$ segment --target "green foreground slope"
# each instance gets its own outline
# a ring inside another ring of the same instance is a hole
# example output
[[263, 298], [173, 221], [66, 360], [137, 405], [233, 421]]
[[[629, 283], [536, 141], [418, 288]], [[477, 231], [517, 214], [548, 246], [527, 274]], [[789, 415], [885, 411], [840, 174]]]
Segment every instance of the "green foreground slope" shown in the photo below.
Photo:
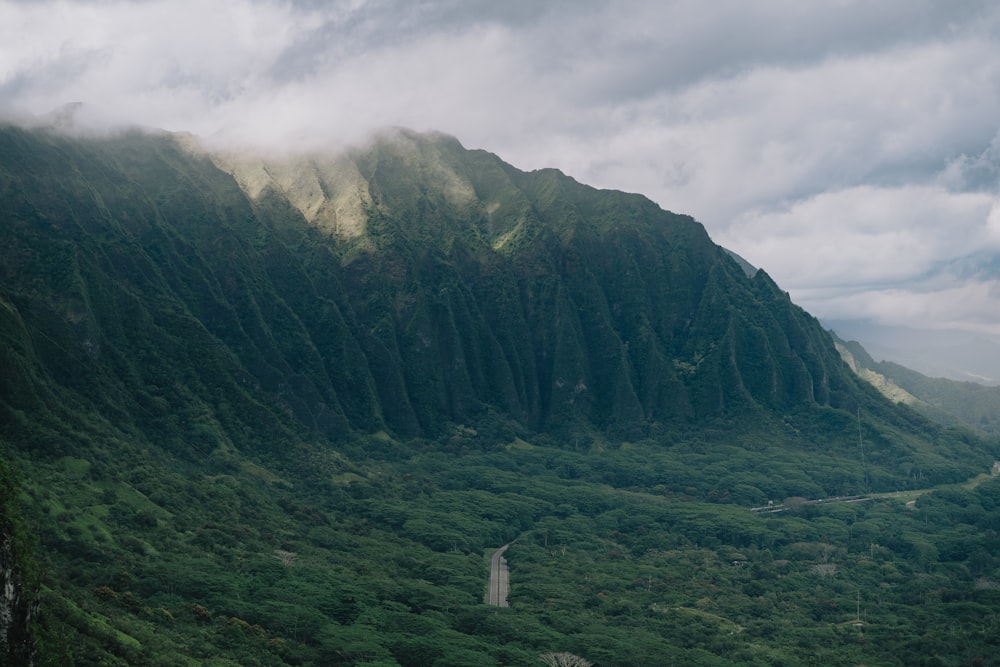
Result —
[[[202, 154], [174, 136], [132, 133], [97, 141], [5, 127], [0, 138], [0, 440], [20, 479], [24, 520], [36, 529], [44, 575], [37, 629], [40, 664], [536, 664], [540, 652], [568, 650], [600, 664], [799, 664], [816, 655], [825, 664], [900, 664], [903, 655], [937, 656], [946, 665], [990, 654], [996, 583], [996, 484], [923, 496], [914, 510], [892, 504], [796, 505], [797, 511], [761, 516], [748, 508], [796, 496], [815, 498], [956, 483], [990, 468], [995, 445], [895, 406], [846, 369], [827, 334], [762, 272], [751, 278], [690, 219], [663, 211], [641, 196], [593, 190], [553, 170], [525, 173], [446, 137], [398, 132], [342, 156], [273, 163]], [[517, 539], [507, 552], [513, 582], [510, 610], [482, 606], [488, 549]], [[953, 634], [927, 637], [926, 626], [949, 618], [969, 619]]]

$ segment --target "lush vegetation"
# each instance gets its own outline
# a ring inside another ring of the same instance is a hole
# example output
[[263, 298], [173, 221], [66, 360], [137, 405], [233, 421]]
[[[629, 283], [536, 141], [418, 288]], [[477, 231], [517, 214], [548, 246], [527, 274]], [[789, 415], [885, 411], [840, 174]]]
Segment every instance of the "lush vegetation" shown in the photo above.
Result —
[[[714, 493], [699, 473], [703, 460], [672, 464], [679, 481], [647, 487], [649, 473], [631, 444], [619, 451], [638, 473], [604, 469], [610, 452], [580, 452], [518, 441], [507, 447], [445, 451], [384, 442], [389, 457], [348, 464], [338, 457], [310, 461], [293, 483], [247, 461], [202, 471], [144, 453], [109, 466], [97, 450], [25, 468], [27, 504], [36, 507], [49, 577], [42, 596], [44, 664], [279, 664], [532, 665], [546, 651], [570, 651], [600, 665], [677, 664], [992, 664], [1000, 615], [1000, 481], [991, 480], [971, 490], [956, 486], [920, 496], [912, 507], [903, 498], [839, 504], [788, 504], [785, 513], [753, 513], [742, 497], [706, 503]], [[482, 605], [489, 548], [514, 540], [507, 553], [512, 579], [510, 609]], [[666, 447], [659, 465], [691, 455], [686, 446]], [[747, 464], [748, 456], [715, 464]]]
[[991, 437], [1000, 437], [1000, 387], [982, 385], [970, 382], [958, 382], [945, 379], [927, 377], [891, 362], [883, 362], [878, 365], [882, 373], [894, 379], [896, 383], [907, 387], [909, 391], [920, 398], [922, 402], [917, 408], [940, 420], [945, 421], [950, 417], [954, 421]]
[[[0, 137], [0, 446], [19, 483], [19, 502], [4, 505], [19, 536], [22, 568], [40, 584], [40, 611], [33, 619], [40, 665], [539, 665], [543, 654], [572, 653], [598, 665], [993, 664], [1000, 586], [1000, 483], [960, 484], [991, 467], [997, 443], [932, 422], [883, 398], [842, 365], [828, 335], [762, 273], [750, 278], [689, 219], [664, 212], [641, 197], [591, 190], [552, 170], [526, 174], [444, 137], [397, 136], [349, 158], [365, 189], [363, 233], [310, 224], [280, 181], [266, 184], [251, 198], [207, 157], [186, 152], [172, 137], [133, 134], [97, 141], [7, 128]], [[488, 553], [506, 542], [512, 585], [509, 609], [484, 606]], [[312, 166], [318, 189], [331, 197], [338, 164]], [[863, 495], [861, 503], [807, 503], [839, 495]]]
[[858, 342], [845, 343], [858, 364], [879, 374], [917, 399], [910, 407], [940, 422], [962, 425], [990, 437], [1000, 437], [1000, 387], [988, 386], [971, 382], [963, 382], [928, 376], [893, 362], [875, 362]]

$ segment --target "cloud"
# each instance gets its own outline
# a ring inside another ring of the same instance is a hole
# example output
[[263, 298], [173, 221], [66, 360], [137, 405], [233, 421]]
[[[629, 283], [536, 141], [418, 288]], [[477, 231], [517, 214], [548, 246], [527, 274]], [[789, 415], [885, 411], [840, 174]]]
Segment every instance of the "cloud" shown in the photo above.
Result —
[[908, 186], [892, 188], [862, 186], [816, 195], [781, 210], [753, 212], [743, 216], [726, 230], [725, 241], [749, 249], [749, 254], [769, 258], [765, 264], [772, 275], [794, 277], [801, 289], [837, 286], [854, 288], [924, 279], [940, 267], [979, 252], [1000, 250], [1000, 239], [993, 238], [985, 223], [995, 205], [991, 194], [979, 193], [953, 193], [936, 186]]
[[722, 243], [740, 248], [783, 286], [794, 285], [792, 297], [807, 309], [828, 318], [860, 318], [918, 327], [941, 328], [956, 327], [1000, 335], [996, 310], [1000, 277], [996, 259], [1000, 254], [1000, 236], [991, 224], [998, 217], [995, 195], [981, 192], [954, 192], [937, 185], [909, 185], [897, 187], [861, 186], [812, 196], [780, 210], [754, 211], [743, 216], [723, 233]]
[[993, 314], [1000, 295], [1000, 280], [975, 280], [955, 284], [946, 288], [925, 292], [919, 290], [898, 288], [869, 290], [853, 294], [834, 293], [817, 300], [827, 311], [827, 318], [833, 320], [840, 318], [853, 319], [867, 319], [885, 324], [898, 324], [918, 329], [950, 330], [972, 332], [994, 339], [1000, 335], [1000, 328]]
[[268, 147], [323, 147], [357, 141], [379, 126], [398, 125], [449, 132], [470, 146], [487, 148], [522, 169], [554, 166], [595, 186], [642, 192], [666, 208], [696, 216], [716, 239], [769, 271], [795, 299], [821, 317], [858, 311], [891, 320], [987, 327], [1000, 325], [995, 265], [1000, 227], [1000, 41], [1000, 9], [987, 0], [953, 3], [919, 0], [802, 2], [728, 0], [495, 2], [488, 0], [226, 0], [209, 4], [192, 0], [52, 0], [39, 2], [0, 2], [0, 111], [40, 114], [71, 101], [82, 101], [87, 122], [100, 125], [135, 123]]

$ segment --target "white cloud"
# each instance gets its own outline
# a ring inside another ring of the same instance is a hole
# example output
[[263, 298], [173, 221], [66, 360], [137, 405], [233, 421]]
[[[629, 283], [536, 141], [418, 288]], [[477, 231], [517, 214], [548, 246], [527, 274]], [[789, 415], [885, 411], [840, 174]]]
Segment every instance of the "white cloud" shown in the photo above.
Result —
[[986, 222], [996, 203], [992, 195], [983, 193], [953, 193], [936, 186], [911, 186], [892, 188], [863, 186], [819, 194], [780, 210], [756, 211], [745, 214], [727, 229], [720, 240], [723, 244], [746, 249], [747, 259], [764, 267], [782, 284], [794, 284], [803, 289], [823, 287], [856, 288], [872, 285], [898, 284], [924, 279], [945, 264], [979, 252], [1000, 250], [1000, 239], [991, 238]]
[[851, 293], [835, 292], [825, 295], [807, 292], [810, 299], [826, 310], [826, 318], [866, 319], [884, 324], [900, 325], [920, 329], [951, 330], [974, 332], [985, 336], [1000, 337], [1000, 325], [995, 316], [995, 309], [1000, 296], [1000, 280], [975, 280], [955, 284], [949, 287], [927, 291], [900, 288], [884, 289], [873, 289]]
[[1000, 323], [1000, 301], [988, 269], [968, 258], [997, 255], [1000, 227], [997, 199], [1000, 156], [1000, 9], [990, 2], [941, 3], [930, 0], [802, 2], [733, 0], [493, 2], [485, 0], [348, 0], [338, 1], [227, 0], [208, 4], [194, 0], [0, 2], [0, 110], [42, 113], [70, 101], [84, 101], [91, 122], [130, 122], [273, 146], [335, 144], [364, 137], [374, 126], [399, 125], [450, 132], [470, 146], [487, 148], [522, 169], [555, 166], [591, 185], [643, 192], [668, 209], [693, 215], [705, 223], [713, 237], [769, 271], [791, 295], [821, 317], [877, 310], [883, 318], [939, 318], [941, 322]]

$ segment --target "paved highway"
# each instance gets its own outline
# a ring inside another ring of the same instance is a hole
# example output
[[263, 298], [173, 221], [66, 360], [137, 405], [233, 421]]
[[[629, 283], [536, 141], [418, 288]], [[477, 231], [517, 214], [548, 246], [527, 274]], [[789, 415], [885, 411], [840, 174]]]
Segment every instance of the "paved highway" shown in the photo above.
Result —
[[509, 606], [507, 599], [509, 592], [509, 573], [506, 561], [503, 554], [509, 546], [509, 543], [494, 551], [490, 558], [490, 569], [489, 584], [486, 599], [487, 604], [492, 606], [505, 607]]

